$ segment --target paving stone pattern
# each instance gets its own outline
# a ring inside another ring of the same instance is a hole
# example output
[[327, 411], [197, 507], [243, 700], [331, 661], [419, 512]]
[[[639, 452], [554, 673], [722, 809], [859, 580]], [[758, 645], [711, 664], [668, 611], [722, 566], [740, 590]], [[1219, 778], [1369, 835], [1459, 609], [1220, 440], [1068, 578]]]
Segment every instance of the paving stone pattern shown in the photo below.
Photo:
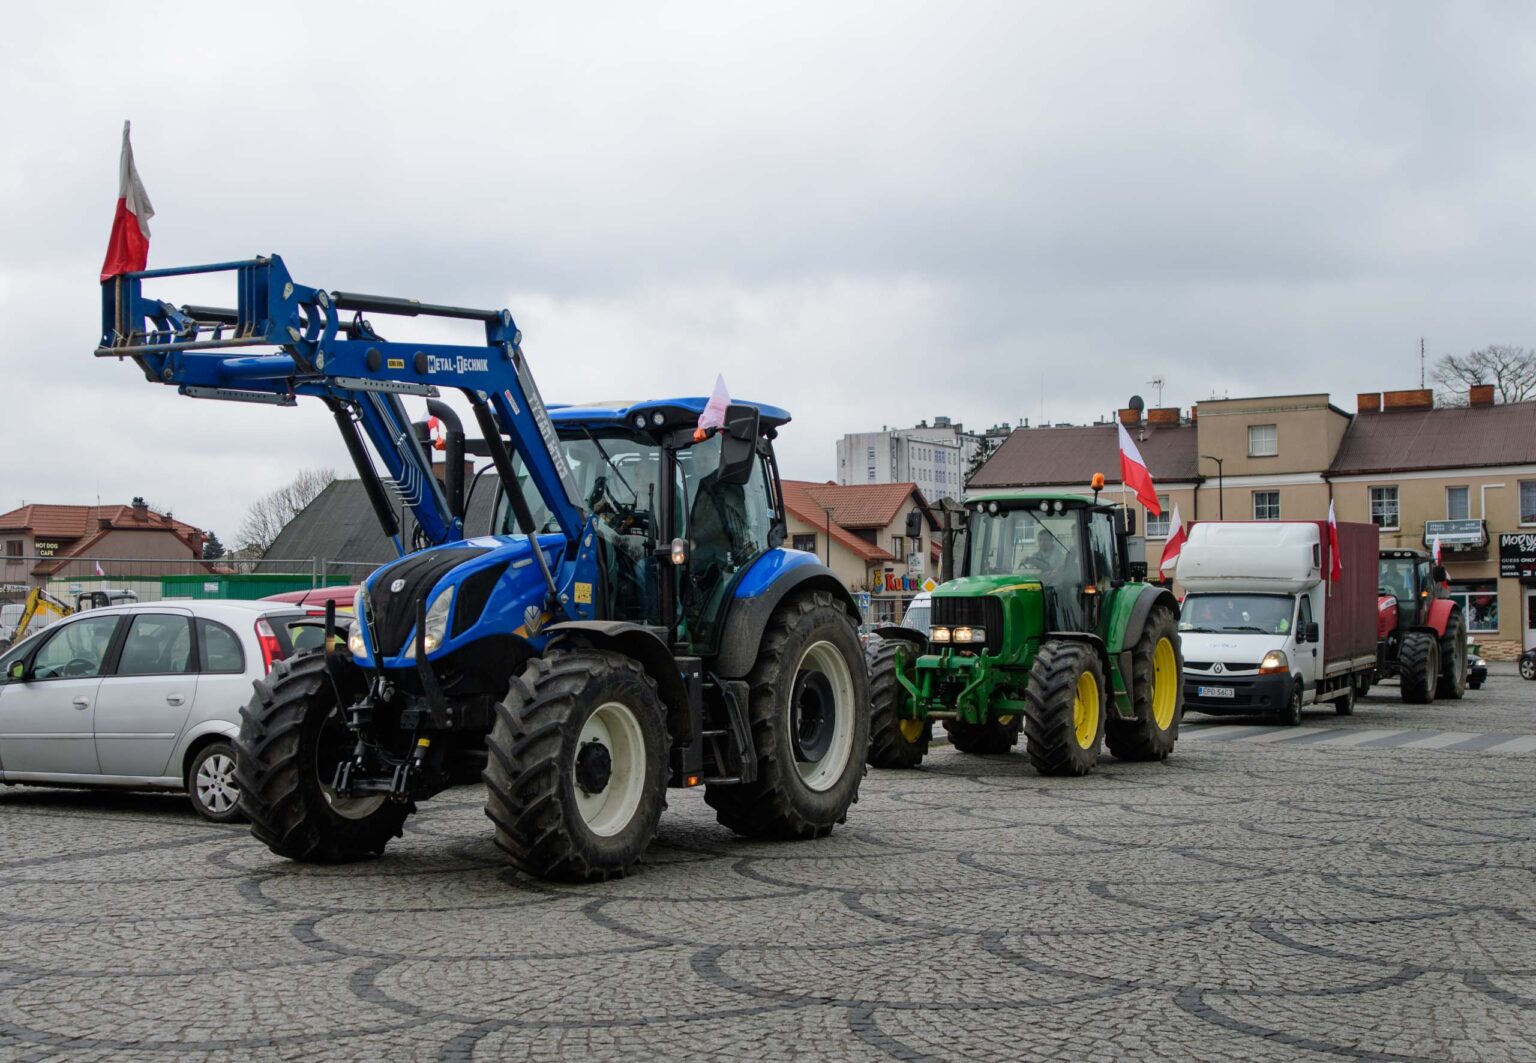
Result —
[[[1476, 751], [1232, 740], [1193, 727], [1166, 765], [1105, 764], [1084, 780], [1040, 779], [1020, 754], [978, 759], [940, 748], [920, 772], [871, 772], [848, 826], [813, 844], [741, 842], [716, 825], [698, 793], [675, 793], [651, 859], [630, 879], [592, 887], [537, 884], [508, 870], [493, 848], [476, 786], [427, 802], [384, 859], [339, 869], [280, 862], [240, 829], [203, 826], [179, 798], [5, 789], [0, 804], [0, 1056], [7, 1058], [689, 1059], [1450, 1060], [1536, 1060], [1536, 757]], [[1528, 734], [1536, 685], [1498, 676], [1460, 707], [1414, 710], [1417, 729]], [[1388, 698], [1370, 698], [1345, 726], [1369, 733], [1374, 702], [1388, 730], [1409, 730]]]

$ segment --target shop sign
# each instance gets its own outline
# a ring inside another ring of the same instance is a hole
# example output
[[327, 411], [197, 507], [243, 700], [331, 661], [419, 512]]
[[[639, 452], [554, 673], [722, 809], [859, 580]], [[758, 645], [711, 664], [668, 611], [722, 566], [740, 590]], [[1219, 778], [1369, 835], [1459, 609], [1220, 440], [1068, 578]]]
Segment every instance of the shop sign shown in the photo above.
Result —
[[57, 541], [36, 539], [33, 544], [35, 555], [42, 557], [54, 557], [61, 548], [61, 544]]
[[1456, 520], [1433, 520], [1425, 522], [1424, 545], [1430, 548], [1437, 536], [1443, 547], [1470, 547], [1479, 548], [1486, 547], [1488, 543], [1485, 522], [1480, 519], [1460, 519]]
[[1500, 576], [1504, 578], [1517, 578], [1523, 580], [1536, 580], [1536, 533], [1503, 533], [1499, 538]]

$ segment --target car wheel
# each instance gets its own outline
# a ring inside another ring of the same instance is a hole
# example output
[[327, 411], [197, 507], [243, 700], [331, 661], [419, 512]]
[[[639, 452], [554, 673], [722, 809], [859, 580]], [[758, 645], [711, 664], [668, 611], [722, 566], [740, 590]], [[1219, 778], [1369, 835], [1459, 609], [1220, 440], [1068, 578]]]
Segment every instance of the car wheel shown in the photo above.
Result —
[[1536, 658], [1528, 657], [1521, 657], [1519, 664], [1519, 671], [1522, 678], [1528, 680], [1536, 680]]
[[203, 817], [213, 822], [226, 823], [238, 821], [243, 818], [239, 808], [239, 790], [235, 780], [235, 749], [227, 741], [217, 741], [204, 746], [194, 758], [188, 770], [188, 791], [194, 809]]

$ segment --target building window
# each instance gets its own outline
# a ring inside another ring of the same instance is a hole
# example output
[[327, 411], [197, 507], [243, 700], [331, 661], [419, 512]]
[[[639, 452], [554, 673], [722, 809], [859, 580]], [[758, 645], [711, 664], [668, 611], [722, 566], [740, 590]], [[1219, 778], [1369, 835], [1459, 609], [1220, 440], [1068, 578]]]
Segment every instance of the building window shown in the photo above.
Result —
[[904, 538], [900, 536], [894, 536], [891, 541], [891, 553], [899, 560], [905, 559], [906, 555]]
[[867, 476], [868, 482], [873, 483], [876, 481], [876, 469], [872, 466], [869, 467]]
[[817, 553], [817, 536], [814, 534], [797, 534], [792, 537], [792, 548], [798, 551], [803, 551], [813, 553]]
[[1448, 486], [1446, 490], [1446, 517], [1450, 520], [1464, 520], [1469, 518], [1469, 488], [1465, 486]]
[[1399, 503], [1397, 486], [1369, 487], [1370, 511], [1371, 522], [1384, 529], [1399, 529]]
[[1536, 525], [1536, 481], [1522, 480], [1519, 483], [1520, 525]]
[[22, 554], [23, 541], [18, 539], [6, 540], [5, 547], [5, 555], [9, 558], [20, 558]]
[[1478, 633], [1497, 634], [1499, 627], [1499, 606], [1496, 580], [1452, 582], [1449, 597], [1460, 606], [1470, 632]]
[[1255, 491], [1252, 496], [1253, 500], [1253, 520], [1280, 520], [1280, 493], [1276, 491]]
[[1158, 502], [1162, 512], [1161, 516], [1155, 515], [1148, 511], [1146, 517], [1145, 534], [1147, 538], [1166, 538], [1170, 532], [1171, 514], [1168, 496], [1164, 495], [1158, 495]]
[[1277, 425], [1270, 425], [1254, 425], [1249, 427], [1249, 457], [1270, 456], [1278, 455]]

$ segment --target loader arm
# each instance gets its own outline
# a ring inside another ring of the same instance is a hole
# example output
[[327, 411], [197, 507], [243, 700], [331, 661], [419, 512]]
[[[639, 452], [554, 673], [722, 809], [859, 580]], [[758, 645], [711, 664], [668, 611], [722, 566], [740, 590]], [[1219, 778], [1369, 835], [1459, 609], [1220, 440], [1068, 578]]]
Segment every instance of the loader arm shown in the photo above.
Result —
[[[458, 389], [471, 404], [522, 533], [537, 535], [522, 484], [501, 439], [505, 436], [568, 544], [567, 559], [588, 574], [596, 561], [577, 548], [588, 519], [520, 345], [521, 335], [510, 312], [420, 303], [414, 300], [324, 290], [294, 283], [279, 255], [216, 264], [140, 271], [111, 278], [102, 284], [102, 334], [96, 357], [132, 358], [149, 381], [174, 386], [187, 397], [292, 406], [301, 395], [321, 399], [331, 410], [381, 523], [400, 551], [406, 550], [379, 472], [362, 441], [364, 436], [429, 546], [463, 538], [463, 515], [452, 511], [401, 402], [401, 396], [438, 397], [440, 388]], [[478, 321], [484, 325], [484, 344], [389, 341], [377, 334], [363, 314]], [[232, 274], [239, 294], [234, 308], [173, 304], [144, 294], [144, 282], [203, 274]], [[553, 571], [561, 562], [534, 550], [554, 600], [574, 573]]]

